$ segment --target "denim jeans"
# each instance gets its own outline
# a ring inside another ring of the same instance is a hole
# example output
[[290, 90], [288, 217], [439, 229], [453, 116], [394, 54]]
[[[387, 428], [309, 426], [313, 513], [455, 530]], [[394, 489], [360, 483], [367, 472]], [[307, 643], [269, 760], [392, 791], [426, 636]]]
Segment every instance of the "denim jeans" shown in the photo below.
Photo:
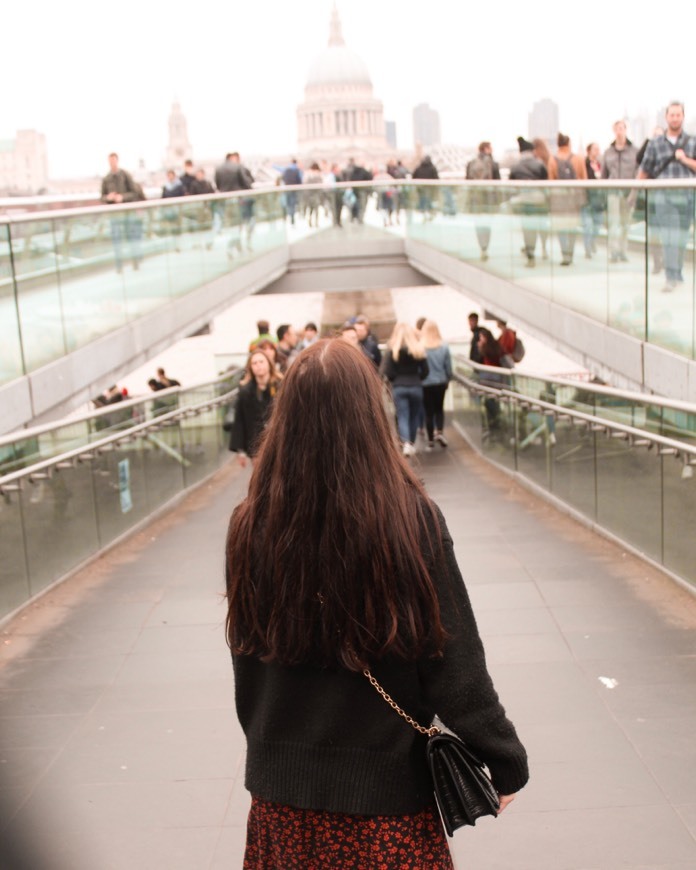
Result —
[[395, 385], [393, 389], [393, 396], [396, 409], [398, 430], [402, 442], [415, 443], [417, 432], [419, 415], [423, 405], [423, 388], [419, 385], [407, 386]]

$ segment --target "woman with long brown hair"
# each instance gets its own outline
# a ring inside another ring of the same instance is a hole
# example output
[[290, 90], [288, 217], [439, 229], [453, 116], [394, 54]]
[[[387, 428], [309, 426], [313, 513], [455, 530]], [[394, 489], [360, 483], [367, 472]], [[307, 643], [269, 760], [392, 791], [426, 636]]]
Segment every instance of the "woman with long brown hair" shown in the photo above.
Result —
[[399, 451], [383, 407], [381, 382], [367, 356], [343, 341], [323, 340], [302, 352], [288, 372], [261, 442], [246, 498], [231, 515], [226, 548], [227, 634], [235, 670], [237, 714], [247, 739], [246, 786], [252, 795], [244, 870], [285, 870], [290, 867], [360, 870], [369, 867], [451, 870], [451, 858], [435, 809], [422, 738], [386, 705], [362, 672], [367, 668], [405, 711], [429, 724], [436, 712], [487, 763], [504, 807], [527, 780], [526, 754], [504, 712], [487, 673], [483, 649], [444, 519]]
[[250, 353], [246, 363], [245, 372], [236, 400], [234, 418], [231, 429], [229, 449], [238, 453], [240, 465], [245, 466], [248, 457], [253, 458], [256, 452], [260, 436], [268, 418], [273, 400], [282, 377], [279, 373], [267, 350], [260, 346]]

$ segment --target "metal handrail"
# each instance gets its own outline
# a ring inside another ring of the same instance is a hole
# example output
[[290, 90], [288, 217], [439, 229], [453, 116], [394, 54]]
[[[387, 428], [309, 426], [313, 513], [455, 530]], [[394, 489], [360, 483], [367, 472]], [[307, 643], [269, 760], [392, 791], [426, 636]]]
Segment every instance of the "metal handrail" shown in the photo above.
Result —
[[[658, 452], [665, 455], [672, 455], [676, 458], [688, 457], [685, 464], [696, 465], [696, 446], [631, 426], [552, 403], [503, 388], [498, 388], [477, 382], [454, 372], [454, 379], [473, 393], [489, 395], [498, 398], [504, 398], [518, 405], [537, 409], [556, 419], [563, 418], [576, 420], [588, 428], [613, 434], [618, 433], [633, 446], [659, 447]], [[495, 370], [487, 366], [487, 370]]]
[[117, 442], [133, 441], [140, 435], [150, 430], [156, 431], [188, 416], [194, 416], [231, 401], [238, 391], [238, 387], [218, 397], [206, 400], [195, 405], [177, 409], [98, 440], [39, 462], [25, 468], [0, 476], [0, 495], [21, 489], [21, 480], [25, 478], [45, 479], [56, 466], [65, 467], [66, 463], [73, 464], [79, 461], [90, 461], [97, 454], [110, 451]]
[[19, 430], [0, 436], [0, 447], [30, 438], [39, 436], [64, 427], [78, 425], [118, 411], [124, 411], [149, 402], [176, 395], [180, 396], [191, 390], [195, 390], [213, 386], [237, 374], [241, 369], [237, 368], [218, 375], [215, 379], [184, 387], [170, 387], [145, 396], [134, 397], [115, 404], [101, 407], [69, 420], [54, 421], [34, 427]]
[[682, 400], [672, 399], [651, 394], [636, 392], [593, 383], [589, 381], [580, 381], [536, 372], [516, 366], [512, 369], [482, 365], [460, 355], [455, 355], [453, 360], [464, 364], [477, 371], [490, 372], [505, 376], [513, 377], [517, 375], [541, 381], [550, 384], [566, 387], [580, 388], [584, 391], [595, 393], [611, 398], [612, 397], [673, 410], [677, 410], [696, 415], [696, 403], [690, 403]]
[[393, 179], [389, 178], [361, 182], [355, 181], [341, 181], [333, 185], [317, 184], [286, 185], [210, 194], [192, 195], [171, 199], [150, 199], [132, 203], [108, 204], [77, 208], [60, 209], [17, 214], [0, 215], [0, 224], [20, 224], [34, 221], [133, 211], [145, 209], [161, 208], [165, 203], [168, 208], [189, 204], [231, 200], [254, 196], [280, 194], [286, 191], [321, 190], [329, 192], [336, 189], [390, 187], [441, 187], [516, 189], [548, 188], [557, 189], [561, 187], [597, 189], [650, 190], [677, 188], [696, 189], [696, 180], [686, 179], [574, 180], [548, 181], [442, 179], [435, 180], [421, 179]]

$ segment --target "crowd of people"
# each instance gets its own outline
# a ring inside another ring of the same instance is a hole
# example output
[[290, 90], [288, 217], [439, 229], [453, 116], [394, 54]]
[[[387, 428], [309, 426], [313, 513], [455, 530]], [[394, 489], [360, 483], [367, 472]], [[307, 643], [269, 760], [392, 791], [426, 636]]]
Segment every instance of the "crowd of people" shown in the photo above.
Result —
[[[432, 452], [438, 444], [442, 448], [449, 446], [444, 432], [444, 401], [448, 385], [452, 377], [452, 360], [449, 346], [444, 342], [437, 323], [423, 317], [413, 326], [402, 322], [395, 325], [383, 353], [367, 316], [360, 314], [349, 319], [331, 334], [334, 339], [343, 341], [361, 350], [382, 379], [385, 387], [385, 400], [393, 410], [393, 418], [404, 455], [410, 457], [416, 453], [416, 443], [419, 432], [425, 439], [425, 452]], [[307, 322], [301, 334], [290, 324], [281, 324], [272, 335], [268, 321], [260, 320], [257, 324], [258, 333], [250, 342], [243, 380], [235, 405], [228, 448], [238, 454], [241, 464], [245, 465], [248, 457], [254, 456], [274, 399], [284, 377], [300, 354], [320, 341], [318, 328], [314, 322]]]
[[[466, 179], [487, 184], [467, 191], [466, 211], [473, 216], [481, 260], [488, 260], [492, 231], [491, 215], [503, 208], [521, 216], [525, 264], [534, 268], [539, 244], [542, 258], [549, 258], [548, 240], [552, 225], [561, 249], [561, 267], [573, 264], [576, 241], [582, 235], [585, 258], [593, 259], [601, 229], [606, 228], [609, 262], [615, 264], [628, 261], [629, 230], [634, 214], [651, 219], [651, 241], [654, 254], [653, 273], [666, 273], [665, 293], [674, 290], [683, 279], [683, 265], [688, 233], [694, 221], [694, 192], [655, 191], [648, 204], [648, 215], [636, 190], [615, 188], [591, 190], [550, 184], [577, 180], [692, 179], [696, 176], [696, 137], [684, 132], [684, 105], [675, 101], [667, 107], [664, 128], [660, 127], [639, 147], [628, 138], [625, 121], [614, 122], [612, 143], [602, 151], [598, 143], [590, 143], [583, 154], [575, 153], [569, 136], [559, 132], [554, 154], [545, 140], [518, 138], [519, 158], [510, 169], [510, 180], [548, 182], [548, 190], [537, 187], [505, 191], [495, 189], [502, 176], [489, 141], [481, 142], [476, 155], [466, 166]], [[389, 181], [438, 181], [438, 169], [427, 154], [411, 172], [400, 160], [391, 159], [381, 168], [369, 168], [350, 158], [344, 167], [329, 161], [311, 161], [306, 170], [294, 156], [286, 166], [276, 166], [282, 212], [292, 225], [300, 211], [311, 226], [317, 226], [321, 211], [339, 228], [345, 219], [362, 224], [372, 189], [361, 186], [331, 190], [340, 182], [377, 182], [374, 195], [385, 226], [400, 222], [401, 209], [414, 206], [427, 221], [435, 216], [438, 195], [443, 214], [456, 214], [457, 207], [451, 187], [418, 186], [417, 201], [411, 202], [411, 189]], [[161, 194], [166, 199], [217, 192], [252, 191], [255, 179], [236, 152], [230, 152], [215, 171], [214, 184], [188, 159], [180, 176], [171, 168]], [[118, 155], [110, 154], [110, 172], [102, 179], [102, 201], [110, 205], [144, 200], [143, 190], [118, 163]], [[135, 269], [141, 260], [142, 221], [125, 217], [111, 223], [117, 269], [121, 271], [123, 242], [129, 242]], [[229, 257], [250, 246], [255, 223], [255, 198], [251, 195], [239, 197], [240, 235], [230, 236]], [[224, 203], [212, 204], [213, 238], [222, 228]], [[174, 209], [171, 220], [181, 220]]]

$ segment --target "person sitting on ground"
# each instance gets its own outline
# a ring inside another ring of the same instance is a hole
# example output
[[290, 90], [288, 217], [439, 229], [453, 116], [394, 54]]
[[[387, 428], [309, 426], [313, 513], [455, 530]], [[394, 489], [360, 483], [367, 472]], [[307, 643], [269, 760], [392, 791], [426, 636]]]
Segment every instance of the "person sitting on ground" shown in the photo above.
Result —
[[270, 414], [271, 406], [282, 378], [264, 350], [258, 349], [250, 354], [246, 364], [245, 373], [236, 400], [229, 445], [229, 450], [237, 453], [242, 467], [246, 465], [247, 457], [253, 458], [258, 448], [259, 439]]

